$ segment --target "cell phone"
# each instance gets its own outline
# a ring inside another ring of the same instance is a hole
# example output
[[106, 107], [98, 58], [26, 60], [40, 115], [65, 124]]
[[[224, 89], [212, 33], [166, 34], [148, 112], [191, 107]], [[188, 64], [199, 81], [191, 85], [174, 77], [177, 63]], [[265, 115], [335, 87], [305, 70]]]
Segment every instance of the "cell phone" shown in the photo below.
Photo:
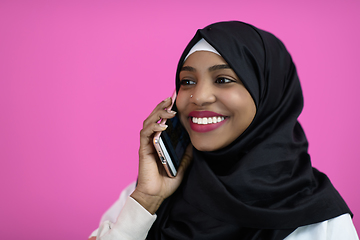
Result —
[[[181, 123], [179, 118], [176, 114], [174, 118], [168, 119], [161, 119], [160, 123], [168, 125], [167, 129], [161, 132], [156, 133], [153, 140], [153, 143], [158, 154], [159, 158], [167, 173], [168, 177], [175, 177], [182, 158], [188, 145], [190, 141], [189, 135]], [[176, 95], [176, 90], [172, 97], [172, 104], [168, 110], [170, 110], [175, 103]]]

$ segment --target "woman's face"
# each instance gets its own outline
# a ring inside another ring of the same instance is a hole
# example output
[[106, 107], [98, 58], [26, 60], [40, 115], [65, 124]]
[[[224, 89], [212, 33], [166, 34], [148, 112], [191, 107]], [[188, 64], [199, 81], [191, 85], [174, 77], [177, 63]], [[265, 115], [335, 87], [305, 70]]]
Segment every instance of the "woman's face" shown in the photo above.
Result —
[[180, 72], [180, 88], [177, 98], [177, 107], [180, 115], [180, 119], [190, 136], [193, 146], [200, 151], [214, 151], [222, 148], [228, 145], [243, 133], [253, 120], [256, 112], [256, 106], [251, 96], [235, 73], [229, 66], [222, 57], [214, 53], [206, 51], [197, 51], [189, 56], [185, 62]]

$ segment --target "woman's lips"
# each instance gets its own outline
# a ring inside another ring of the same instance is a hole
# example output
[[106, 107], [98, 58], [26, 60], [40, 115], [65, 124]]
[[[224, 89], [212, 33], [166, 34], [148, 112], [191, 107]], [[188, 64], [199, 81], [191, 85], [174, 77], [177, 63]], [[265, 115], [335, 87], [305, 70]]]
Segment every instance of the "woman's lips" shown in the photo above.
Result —
[[217, 113], [209, 111], [191, 111], [189, 115], [189, 120], [190, 126], [193, 131], [200, 132], [208, 132], [216, 129], [226, 122], [228, 118], [227, 117]]

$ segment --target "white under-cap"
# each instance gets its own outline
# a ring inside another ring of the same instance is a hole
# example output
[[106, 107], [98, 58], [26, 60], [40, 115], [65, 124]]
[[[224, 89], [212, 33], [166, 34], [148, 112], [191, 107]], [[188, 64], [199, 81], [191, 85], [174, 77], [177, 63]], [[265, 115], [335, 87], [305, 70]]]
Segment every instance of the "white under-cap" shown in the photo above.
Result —
[[185, 58], [184, 61], [193, 53], [197, 51], [207, 51], [212, 52], [220, 56], [221, 56], [204, 38], [203, 38], [197, 42], [191, 49]]

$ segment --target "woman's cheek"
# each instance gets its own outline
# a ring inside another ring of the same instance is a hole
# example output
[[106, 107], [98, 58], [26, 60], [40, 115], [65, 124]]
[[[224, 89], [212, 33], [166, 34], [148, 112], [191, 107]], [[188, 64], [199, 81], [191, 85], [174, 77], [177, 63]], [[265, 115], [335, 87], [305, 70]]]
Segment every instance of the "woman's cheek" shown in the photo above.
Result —
[[189, 131], [188, 126], [187, 116], [186, 111], [187, 102], [185, 96], [187, 94], [184, 94], [180, 91], [179, 90], [176, 101], [176, 105], [178, 113], [177, 114], [182, 124], [186, 129], [188, 131]]
[[185, 104], [185, 100], [183, 92], [180, 89], [177, 95], [176, 104], [176, 105], [178, 112], [179, 114], [180, 112], [180, 114], [184, 112], [186, 103]]

